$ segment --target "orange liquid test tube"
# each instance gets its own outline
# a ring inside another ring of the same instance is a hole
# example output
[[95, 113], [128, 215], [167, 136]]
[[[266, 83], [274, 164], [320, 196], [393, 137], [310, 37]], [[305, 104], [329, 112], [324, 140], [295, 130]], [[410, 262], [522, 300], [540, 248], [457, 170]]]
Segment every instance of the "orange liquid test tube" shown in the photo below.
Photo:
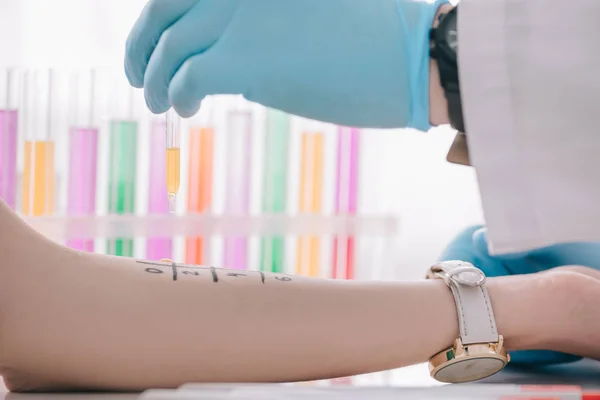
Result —
[[[324, 135], [321, 133], [303, 133], [302, 138], [299, 201], [299, 210], [300, 214], [316, 214], [322, 211], [323, 168], [324, 148]], [[320, 277], [320, 265], [321, 247], [320, 238], [315, 236], [303, 237], [298, 238], [297, 253], [296, 273], [303, 276]]]
[[[213, 179], [214, 143], [214, 130], [211, 128], [191, 128], [190, 132], [189, 155], [189, 162], [187, 211], [191, 213], [203, 213], [207, 212], [211, 209], [212, 201]], [[207, 255], [208, 243], [207, 238], [199, 236], [197, 237], [188, 237], [186, 240], [186, 263], [199, 265], [207, 262]]]
[[52, 70], [29, 70], [25, 75], [24, 87], [25, 91], [25, 109], [27, 113], [25, 121], [24, 166], [23, 172], [22, 213], [27, 216], [42, 216], [54, 214], [55, 208], [55, 131], [56, 127], [55, 122], [56, 92], [59, 86], [57, 73]]
[[31, 216], [38, 216], [49, 215], [53, 213], [55, 208], [54, 200], [55, 192], [54, 141], [40, 141], [26, 140], [24, 146], [23, 198], [22, 209], [24, 215]]

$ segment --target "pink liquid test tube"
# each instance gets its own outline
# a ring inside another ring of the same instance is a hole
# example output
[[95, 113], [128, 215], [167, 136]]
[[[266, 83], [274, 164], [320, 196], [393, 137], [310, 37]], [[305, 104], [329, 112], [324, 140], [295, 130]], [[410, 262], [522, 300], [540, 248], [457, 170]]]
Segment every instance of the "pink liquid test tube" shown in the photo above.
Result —
[[17, 70], [9, 69], [2, 72], [0, 88], [0, 94], [1, 98], [0, 107], [0, 198], [4, 200], [12, 209], [16, 209], [17, 181], [17, 159], [18, 137], [18, 95], [19, 91], [18, 84], [18, 80], [19, 76]]
[[[231, 216], [247, 216], [250, 211], [250, 185], [252, 129], [252, 115], [250, 111], [231, 111], [228, 116], [227, 133], [227, 159], [225, 212]], [[224, 267], [232, 269], [248, 269], [248, 237], [236, 236], [225, 237], [224, 254]]]
[[[341, 126], [338, 129], [338, 140], [335, 194], [335, 213], [338, 215], [353, 215], [357, 213], [359, 148], [359, 140], [360, 130], [356, 128], [345, 127]], [[332, 277], [336, 279], [354, 279], [355, 275], [355, 265], [354, 261], [355, 243], [355, 238], [352, 236], [339, 236], [334, 238], [333, 251], [333, 256]]]
[[[70, 216], [83, 216], [96, 214], [97, 167], [98, 153], [98, 139], [99, 131], [97, 127], [97, 107], [96, 76], [94, 71], [74, 72], [71, 81], [71, 127], [69, 133], [69, 158], [67, 211]], [[94, 252], [94, 240], [90, 238], [72, 238], [67, 241], [67, 246], [74, 249], [87, 252]]]
[[[170, 214], [169, 201], [166, 192], [166, 188], [165, 184], [166, 180], [166, 121], [162, 119], [160, 120], [153, 120], [151, 124], [150, 141], [151, 150], [150, 157], [149, 207], [148, 214]], [[173, 256], [173, 243], [172, 238], [166, 237], [152, 237], [147, 239], [146, 252], [147, 259], [152, 260], [171, 259]]]

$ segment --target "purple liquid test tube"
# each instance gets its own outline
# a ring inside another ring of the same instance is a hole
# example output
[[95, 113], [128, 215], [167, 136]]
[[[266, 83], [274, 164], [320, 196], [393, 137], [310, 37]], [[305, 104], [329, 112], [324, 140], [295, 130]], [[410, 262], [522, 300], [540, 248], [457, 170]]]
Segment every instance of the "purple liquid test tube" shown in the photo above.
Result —
[[[169, 204], [166, 189], [166, 122], [163, 120], [153, 120], [151, 126], [150, 146], [151, 146], [150, 162], [149, 203], [148, 214], [169, 214]], [[153, 237], [147, 239], [146, 254], [147, 259], [151, 260], [172, 259], [173, 245], [172, 238], [164, 237]]]
[[[93, 215], [96, 209], [97, 158], [98, 150], [98, 130], [94, 128], [71, 128], [70, 133], [69, 169], [68, 176], [68, 214], [72, 216]], [[81, 251], [94, 252], [94, 240], [90, 239], [69, 239], [67, 246]]]
[[[99, 132], [96, 119], [97, 113], [95, 108], [97, 104], [95, 85], [96, 76], [94, 71], [80, 71], [73, 74], [71, 81], [71, 127], [69, 133], [69, 155], [67, 212], [69, 216], [83, 216], [95, 214], [96, 210], [98, 140]], [[90, 238], [72, 238], [67, 241], [67, 246], [74, 249], [87, 252], [94, 252], [94, 240]]]
[[12, 209], [16, 209], [17, 179], [17, 158], [18, 136], [18, 92], [19, 94], [18, 80], [19, 76], [16, 70], [9, 69], [3, 71], [0, 81], [0, 93], [1, 97], [0, 106], [0, 198], [4, 200]]
[[16, 167], [17, 163], [18, 120], [18, 112], [15, 110], [6, 110], [4, 109], [0, 111], [0, 198], [4, 200], [10, 208], [15, 209], [16, 203], [17, 175]]
[[[225, 211], [228, 215], [244, 217], [250, 213], [250, 181], [252, 141], [252, 115], [250, 111], [231, 111], [228, 116], [227, 137], [227, 149], [226, 198]], [[248, 238], [243, 236], [229, 236], [225, 238], [224, 253], [224, 267], [232, 269], [248, 269]]]

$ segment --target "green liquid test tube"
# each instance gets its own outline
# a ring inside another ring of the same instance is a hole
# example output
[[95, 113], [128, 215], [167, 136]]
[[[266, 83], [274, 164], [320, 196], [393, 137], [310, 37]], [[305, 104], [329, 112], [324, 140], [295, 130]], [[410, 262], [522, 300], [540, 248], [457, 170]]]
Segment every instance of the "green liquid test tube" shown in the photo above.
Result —
[[[290, 115], [277, 110], [269, 109], [267, 113], [264, 159], [265, 164], [264, 171], [262, 208], [264, 213], [285, 213], [287, 205], [288, 157], [290, 129]], [[285, 238], [281, 236], [262, 238], [261, 247], [261, 271], [279, 273], [284, 272], [285, 254]]]
[[[108, 184], [108, 212], [114, 214], [133, 214], [135, 210], [136, 188], [137, 147], [138, 129], [138, 123], [134, 121], [111, 121], [110, 128], [110, 158]], [[133, 238], [116, 238], [107, 240], [107, 253], [112, 255], [130, 257], [134, 256], [134, 243]]]

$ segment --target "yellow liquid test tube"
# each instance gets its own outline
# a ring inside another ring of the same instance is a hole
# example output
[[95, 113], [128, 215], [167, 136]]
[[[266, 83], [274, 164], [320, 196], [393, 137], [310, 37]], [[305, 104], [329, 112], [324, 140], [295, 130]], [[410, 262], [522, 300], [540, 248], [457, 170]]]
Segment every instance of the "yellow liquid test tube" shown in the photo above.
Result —
[[180, 134], [181, 118], [176, 114], [175, 110], [171, 108], [166, 114], [166, 180], [167, 194], [169, 201], [169, 211], [174, 214], [176, 207], [176, 197], [180, 187]]

